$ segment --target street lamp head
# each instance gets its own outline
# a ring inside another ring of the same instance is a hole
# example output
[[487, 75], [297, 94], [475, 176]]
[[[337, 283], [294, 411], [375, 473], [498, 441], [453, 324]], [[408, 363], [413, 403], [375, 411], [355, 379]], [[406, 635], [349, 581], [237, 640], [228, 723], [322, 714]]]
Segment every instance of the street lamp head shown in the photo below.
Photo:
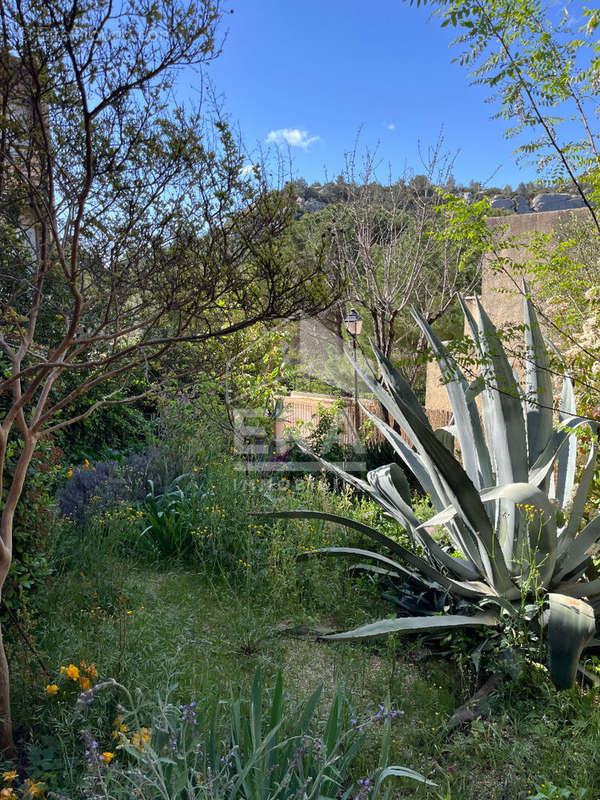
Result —
[[344, 322], [346, 329], [350, 336], [355, 337], [361, 334], [362, 326], [362, 319], [355, 309], [353, 309], [344, 317]]

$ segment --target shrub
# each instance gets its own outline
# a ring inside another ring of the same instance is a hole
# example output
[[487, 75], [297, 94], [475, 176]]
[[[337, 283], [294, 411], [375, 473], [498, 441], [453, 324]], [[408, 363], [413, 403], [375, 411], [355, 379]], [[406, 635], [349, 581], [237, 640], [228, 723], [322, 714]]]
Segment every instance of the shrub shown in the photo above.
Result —
[[89, 503], [93, 498], [95, 513], [109, 509], [122, 501], [133, 502], [144, 498], [148, 479], [152, 480], [158, 491], [165, 480], [164, 476], [165, 468], [161, 462], [160, 453], [157, 449], [151, 449], [142, 454], [134, 454], [120, 462], [115, 460], [92, 462], [86, 460], [81, 466], [68, 470], [68, 479], [58, 493], [58, 506], [62, 516], [81, 525], [87, 512]]

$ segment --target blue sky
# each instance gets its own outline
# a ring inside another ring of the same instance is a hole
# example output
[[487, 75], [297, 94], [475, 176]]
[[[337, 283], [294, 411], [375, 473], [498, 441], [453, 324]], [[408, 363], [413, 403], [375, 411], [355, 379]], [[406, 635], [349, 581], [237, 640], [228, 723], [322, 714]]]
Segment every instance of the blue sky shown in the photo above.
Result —
[[402, 175], [406, 168], [422, 173], [418, 153], [418, 142], [425, 148], [434, 144], [443, 126], [446, 150], [459, 152], [453, 171], [458, 182], [467, 183], [472, 179], [500, 186], [536, 179], [534, 167], [516, 166], [512, 153], [515, 144], [504, 139], [502, 121], [489, 119], [495, 108], [485, 102], [489, 92], [483, 87], [471, 86], [466, 70], [451, 62], [459, 50], [450, 47], [453, 33], [430, 17], [429, 7], [415, 8], [400, 0], [303, 0], [302, 4], [287, 0], [233, 0], [233, 13], [224, 19], [229, 30], [222, 54], [207, 70], [231, 120], [238, 124], [249, 151], [281, 144], [285, 157], [291, 154], [294, 176], [322, 182], [336, 177], [343, 169], [345, 153], [352, 149], [360, 127], [362, 145], [374, 148], [379, 141], [380, 179], [387, 178], [389, 163], [394, 180]]

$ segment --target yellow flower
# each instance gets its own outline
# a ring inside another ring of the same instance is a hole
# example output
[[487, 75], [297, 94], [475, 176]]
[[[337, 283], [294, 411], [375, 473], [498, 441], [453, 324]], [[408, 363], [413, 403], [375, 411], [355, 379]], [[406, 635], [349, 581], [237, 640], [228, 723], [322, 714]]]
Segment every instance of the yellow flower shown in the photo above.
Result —
[[86, 458], [84, 461], [84, 465], [83, 465], [85, 469], [88, 469], [90, 467], [90, 463], [88, 459]]
[[10, 785], [15, 781], [18, 776], [18, 774], [16, 770], [9, 771], [3, 772], [2, 776], [2, 780], [6, 783]]
[[102, 753], [101, 758], [106, 764], [110, 764], [114, 757], [114, 753], [110, 752], [111, 751], [107, 751]]
[[17, 794], [16, 796], [15, 791], [12, 787], [6, 787], [1, 790], [0, 791], [0, 798], [17, 798]]
[[32, 781], [31, 779], [26, 779], [25, 784], [26, 788], [23, 797], [30, 798], [39, 798], [43, 797], [44, 793], [44, 787], [41, 783]]
[[139, 731], [134, 733], [132, 737], [131, 742], [133, 746], [140, 750], [144, 750], [145, 744], [149, 743], [151, 739], [152, 730], [146, 727], [142, 727]]
[[61, 671], [69, 678], [74, 681], [77, 681], [79, 678], [79, 671], [78, 667], [71, 663], [67, 668], [61, 666]]
[[79, 684], [82, 691], [86, 691], [90, 689], [91, 683], [88, 677], [80, 676], [79, 679]]
[[59, 689], [58, 685], [54, 684], [49, 684], [45, 686], [45, 691], [48, 696], [52, 696], [57, 694], [59, 690]]
[[69, 480], [72, 476], [73, 474], [73, 470], [71, 467], [67, 472], [67, 477]]
[[92, 663], [88, 666], [85, 661], [82, 661], [80, 665], [82, 669], [86, 674], [90, 680], [95, 680], [98, 676], [98, 671], [94, 663]]

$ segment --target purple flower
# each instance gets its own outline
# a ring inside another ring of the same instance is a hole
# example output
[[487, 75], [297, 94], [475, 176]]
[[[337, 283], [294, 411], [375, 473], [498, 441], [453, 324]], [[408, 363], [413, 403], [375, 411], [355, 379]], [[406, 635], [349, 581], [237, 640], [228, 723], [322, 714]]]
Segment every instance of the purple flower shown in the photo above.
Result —
[[196, 703], [194, 700], [187, 705], [179, 705], [180, 718], [183, 723], [196, 724], [196, 710], [195, 712]]

